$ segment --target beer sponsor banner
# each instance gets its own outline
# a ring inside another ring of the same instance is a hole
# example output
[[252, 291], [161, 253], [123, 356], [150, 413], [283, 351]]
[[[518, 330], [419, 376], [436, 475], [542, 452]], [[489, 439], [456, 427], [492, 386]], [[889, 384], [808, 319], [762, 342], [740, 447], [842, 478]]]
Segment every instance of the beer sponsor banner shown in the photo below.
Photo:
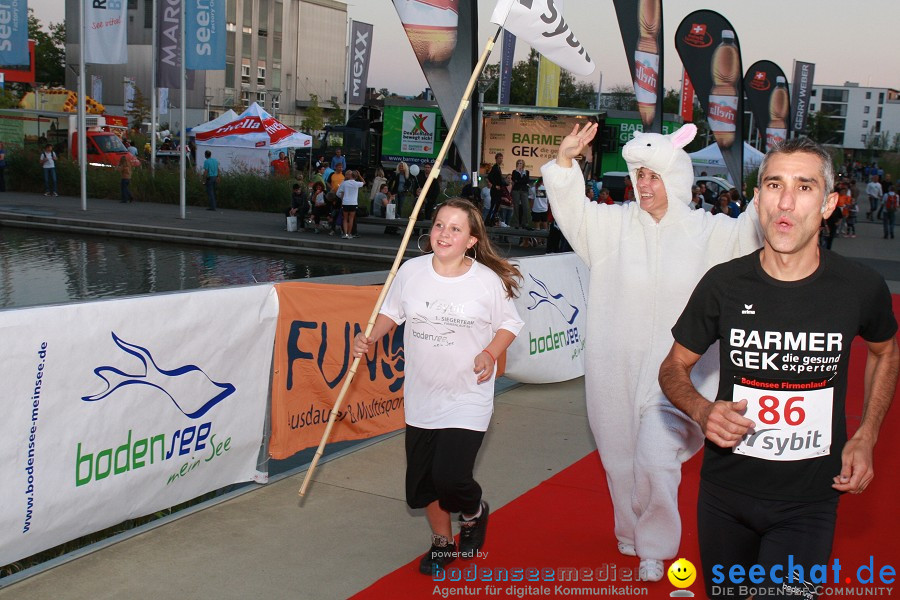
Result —
[[10, 0], [0, 4], [0, 49], [0, 65], [7, 66], [18, 66], [29, 65], [28, 16], [28, 9], [27, 0]]
[[[485, 135], [482, 147], [482, 163], [492, 164], [496, 153], [503, 153], [512, 164], [519, 159], [524, 160], [526, 168], [536, 177], [541, 166], [555, 157], [559, 144], [566, 135], [570, 133], [576, 123], [583, 126], [589, 120], [585, 117], [557, 115], [548, 120], [538, 115], [532, 116], [504, 114], [505, 119], [498, 115], [485, 115]], [[588, 154], [587, 160], [593, 162], [593, 154]]]
[[[414, 52], [443, 115], [455, 115], [461, 100], [460, 93], [465, 90], [477, 60], [475, 45], [477, 41], [477, 8], [475, 0], [392, 0]], [[477, 117], [471, 107], [463, 115], [453, 140], [466, 171], [470, 171], [476, 166], [468, 164], [472, 161], [472, 120]]]
[[766, 152], [775, 144], [783, 141], [789, 137], [790, 109], [790, 100], [784, 71], [772, 61], [762, 60], [756, 62], [748, 68], [744, 78], [744, 91], [760, 137], [766, 140]]
[[551, 0], [498, 0], [490, 20], [529, 44], [556, 64], [576, 75], [583, 76], [591, 75], [595, 68], [594, 63], [563, 17], [559, 6], [562, 2]]
[[662, 0], [613, 0], [634, 86], [637, 103], [644, 131], [658, 133], [662, 131], [663, 102], [664, 90], [662, 78], [663, 68], [663, 35]]
[[[364, 330], [382, 286], [347, 286], [305, 283], [281, 283], [276, 286], [280, 307], [275, 342], [272, 394], [270, 455], [277, 459], [286, 458], [301, 450], [318, 445], [353, 359], [351, 350], [354, 336]], [[377, 342], [374, 349], [361, 361], [338, 415], [330, 440], [334, 442], [369, 438], [404, 427], [403, 396], [403, 329], [402, 325]]]
[[124, 64], [128, 62], [127, 43], [127, 2], [123, 0], [82, 0], [85, 4], [84, 10], [85, 20], [83, 25], [85, 48], [85, 62], [92, 64]]
[[561, 71], [560, 67], [545, 56], [541, 55], [539, 60], [536, 91], [536, 106], [557, 107], [559, 103], [559, 90]]
[[584, 375], [584, 351], [586, 336], [588, 288], [589, 276], [587, 267], [573, 252], [518, 259], [518, 264], [523, 276], [523, 284], [515, 301], [516, 307], [525, 325], [507, 351], [505, 375], [522, 383], [549, 383], [569, 380]]
[[699, 102], [706, 113], [709, 127], [713, 132], [733, 181], [742, 182], [743, 142], [743, 89], [741, 57], [738, 40], [734, 27], [721, 15], [712, 11], [700, 10], [691, 13], [682, 20], [676, 32], [675, 44], [685, 70], [694, 86]]
[[684, 122], [693, 122], [694, 104], [694, 100], [695, 94], [693, 86], [687, 73], [683, 71], [682, 84], [680, 99], [680, 113]]
[[7, 564], [78, 537], [179, 504], [213, 490], [258, 477], [257, 464], [263, 432], [278, 300], [271, 284], [251, 287], [161, 295], [0, 312], [0, 376], [4, 384], [4, 417], [0, 424], [0, 549], [0, 564]]
[[224, 70], [226, 66], [226, 33], [225, 28], [226, 0], [203, 0], [201, 1], [190, 1], [185, 5], [187, 26], [185, 31], [186, 39], [186, 52], [185, 61], [186, 69], [195, 70]]
[[510, 92], [516, 42], [516, 36], [509, 31], [504, 30], [503, 36], [501, 62], [500, 63], [500, 78], [498, 98], [498, 104], [507, 106], [510, 102]]
[[352, 21], [350, 37], [350, 50], [351, 54], [349, 80], [350, 84], [349, 89], [350, 93], [349, 104], [365, 104], [367, 83], [373, 36], [373, 26], [367, 23]]
[[791, 113], [792, 121], [791, 130], [798, 133], [805, 133], [809, 110], [810, 100], [812, 91], [815, 67], [814, 63], [795, 61], [792, 85]]

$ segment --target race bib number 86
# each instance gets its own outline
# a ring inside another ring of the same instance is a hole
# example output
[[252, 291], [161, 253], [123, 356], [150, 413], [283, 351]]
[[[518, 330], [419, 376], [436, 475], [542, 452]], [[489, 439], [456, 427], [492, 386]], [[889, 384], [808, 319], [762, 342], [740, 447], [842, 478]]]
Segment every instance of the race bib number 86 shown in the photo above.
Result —
[[747, 410], [744, 416], [754, 421], [756, 427], [745, 434], [743, 439], [734, 449], [734, 453], [774, 461], [789, 461], [811, 459], [829, 454], [831, 445], [833, 390], [825, 379], [813, 382], [761, 382], [738, 377], [739, 382], [733, 386], [733, 401], [747, 400]]

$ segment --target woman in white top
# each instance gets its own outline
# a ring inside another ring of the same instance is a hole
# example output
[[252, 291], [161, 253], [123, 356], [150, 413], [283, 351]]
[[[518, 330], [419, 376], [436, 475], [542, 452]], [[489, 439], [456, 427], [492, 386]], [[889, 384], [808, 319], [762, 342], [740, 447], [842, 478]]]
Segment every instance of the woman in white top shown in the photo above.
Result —
[[351, 234], [353, 230], [358, 203], [358, 194], [359, 190], [365, 183], [360, 177], [358, 171], [348, 171], [345, 179], [340, 185], [337, 190], [337, 196], [342, 200], [343, 222], [342, 227], [344, 232], [342, 236], [343, 239], [349, 239], [356, 236]]
[[[475, 459], [492, 414], [496, 357], [508, 347], [523, 325], [512, 301], [521, 280], [520, 270], [498, 255], [487, 236], [479, 210], [468, 200], [454, 197], [443, 204], [436, 214], [427, 242], [426, 255], [405, 262], [389, 290], [369, 338], [358, 334], [353, 349], [358, 357], [404, 321], [404, 400], [407, 456], [406, 489], [407, 503], [413, 509], [424, 508], [432, 531], [432, 546], [420, 561], [420, 572], [430, 576], [460, 555], [473, 557], [484, 542], [489, 508], [473, 475]], [[454, 546], [450, 514], [460, 512], [460, 550]]]

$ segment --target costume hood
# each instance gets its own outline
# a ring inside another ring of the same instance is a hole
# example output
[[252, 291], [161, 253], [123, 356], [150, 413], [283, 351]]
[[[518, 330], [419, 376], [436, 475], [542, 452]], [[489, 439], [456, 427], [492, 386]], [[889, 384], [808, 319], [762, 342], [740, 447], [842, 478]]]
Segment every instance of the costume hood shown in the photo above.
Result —
[[691, 189], [694, 179], [692, 164], [689, 156], [683, 149], [696, 135], [697, 127], [689, 122], [670, 135], [636, 132], [633, 138], [623, 148], [623, 157], [626, 161], [636, 196], [639, 195], [636, 176], [639, 167], [645, 167], [659, 174], [663, 182], [669, 202], [679, 201], [686, 205], [691, 201]]

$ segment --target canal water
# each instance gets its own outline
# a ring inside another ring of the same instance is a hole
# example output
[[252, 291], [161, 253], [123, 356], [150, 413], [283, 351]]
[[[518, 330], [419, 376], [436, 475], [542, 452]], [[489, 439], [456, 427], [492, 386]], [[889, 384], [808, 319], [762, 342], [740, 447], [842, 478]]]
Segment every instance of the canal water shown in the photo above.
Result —
[[0, 308], [14, 308], [62, 303], [73, 301], [246, 284], [304, 279], [314, 277], [380, 270], [384, 268], [368, 263], [348, 264], [332, 260], [296, 255], [281, 256], [274, 254], [156, 242], [2, 227], [0, 231]]

